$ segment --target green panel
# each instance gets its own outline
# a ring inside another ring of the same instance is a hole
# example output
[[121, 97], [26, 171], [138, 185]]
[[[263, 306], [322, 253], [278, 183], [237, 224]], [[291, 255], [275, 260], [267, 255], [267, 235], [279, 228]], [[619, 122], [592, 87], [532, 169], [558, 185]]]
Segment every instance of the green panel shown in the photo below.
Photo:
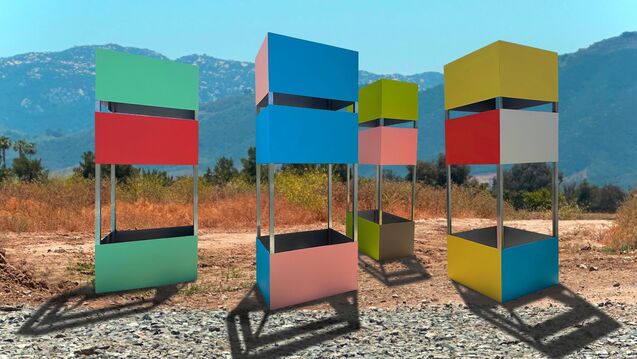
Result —
[[181, 237], [166, 238], [97, 245], [95, 249], [95, 293], [100, 293], [142, 288], [147, 288], [197, 280], [197, 236], [185, 236]]
[[416, 121], [418, 118], [418, 85], [414, 83], [405, 82], [387, 79], [381, 79], [359, 90], [359, 123], [375, 120], [380, 118], [402, 120], [411, 120]]
[[171, 61], [107, 50], [96, 49], [96, 99], [101, 101], [118, 102], [142, 105], [191, 110], [198, 110], [198, 99], [199, 77], [198, 67]]
[[[380, 235], [380, 228], [379, 224], [367, 220], [359, 216], [358, 219], [358, 250], [378, 261], [380, 258], [380, 243], [379, 239]], [[352, 234], [352, 213], [348, 212], [346, 216], [346, 235], [351, 238]]]

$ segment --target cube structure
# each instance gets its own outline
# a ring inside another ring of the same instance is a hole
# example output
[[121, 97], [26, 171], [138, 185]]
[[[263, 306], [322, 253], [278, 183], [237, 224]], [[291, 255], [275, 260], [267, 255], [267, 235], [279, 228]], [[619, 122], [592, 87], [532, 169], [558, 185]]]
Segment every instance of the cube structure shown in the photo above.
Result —
[[[359, 212], [358, 221], [359, 241], [358, 239], [359, 251], [378, 261], [394, 259], [413, 255], [415, 226], [414, 219], [415, 181], [417, 154], [418, 85], [411, 83], [386, 79], [382, 79], [360, 89], [359, 94], [359, 122], [360, 130], [358, 136], [358, 164], [376, 165], [376, 209]], [[404, 165], [413, 166], [412, 177], [412, 197], [411, 218], [408, 219], [382, 211], [382, 173], [384, 165]], [[351, 212], [347, 212], [347, 231], [351, 231], [353, 218]]]
[[[195, 117], [198, 106], [198, 67], [159, 59], [107, 50], [97, 49], [96, 54], [96, 85], [95, 140], [96, 214], [95, 249], [95, 292], [100, 293], [159, 286], [197, 280], [197, 184], [198, 162], [198, 122]], [[188, 226], [138, 230], [117, 230], [115, 192], [116, 178], [115, 167], [119, 164], [177, 165], [193, 166], [193, 224]], [[111, 189], [111, 232], [103, 238], [101, 233], [101, 166], [110, 163]]]
[[[356, 232], [349, 237], [332, 229], [331, 211], [332, 163], [347, 164], [349, 181], [349, 168], [353, 165], [354, 183], [352, 207], [356, 212], [357, 192], [357, 163], [358, 157], [356, 104], [358, 97], [358, 52], [276, 34], [268, 33], [255, 59], [256, 106], [258, 114], [256, 119], [257, 201], [257, 223], [256, 256], [257, 286], [269, 309], [280, 308], [346, 292], [356, 290], [358, 265]], [[277, 164], [328, 164], [328, 229], [279, 234], [274, 233], [274, 171]], [[269, 234], [261, 235], [261, 165], [268, 165]], [[347, 111], [353, 105], [355, 111]]]
[[[558, 147], [558, 124], [557, 53], [502, 41], [498, 41], [445, 65], [445, 130], [447, 173], [448, 248], [448, 274], [450, 278], [499, 302], [505, 302], [553, 285], [558, 284], [558, 181], [557, 177]], [[552, 162], [552, 211], [553, 219], [552, 234], [546, 235], [503, 226], [503, 164]], [[452, 229], [451, 187], [450, 166], [461, 164], [496, 164], [497, 206], [497, 226], [454, 233]], [[460, 111], [461, 116], [452, 116]]]

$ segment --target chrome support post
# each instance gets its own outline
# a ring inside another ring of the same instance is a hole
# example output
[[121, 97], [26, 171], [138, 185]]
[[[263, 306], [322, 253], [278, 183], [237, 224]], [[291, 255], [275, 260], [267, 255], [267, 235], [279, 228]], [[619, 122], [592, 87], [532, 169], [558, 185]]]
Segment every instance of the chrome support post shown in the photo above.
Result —
[[377, 193], [378, 203], [377, 201], [378, 207], [378, 214], [379, 216], [378, 220], [379, 225], [382, 225], [383, 221], [382, 222], [383, 217], [382, 200], [382, 190], [383, 182], [382, 165], [378, 165], [378, 176], [377, 181], [378, 183], [377, 188], [378, 192]]
[[112, 164], [110, 166], [111, 175], [110, 173], [111, 189], [110, 195], [111, 207], [111, 215], [110, 224], [111, 232], [116, 232], [116, 165]]
[[417, 174], [416, 176], [417, 165], [414, 165], [412, 171], [412, 186], [411, 207], [411, 220], [415, 222], [415, 211], [416, 191], [416, 184]]
[[268, 174], [269, 196], [269, 200], [268, 204], [269, 208], [269, 239], [270, 255], [275, 254], [275, 244], [274, 221], [274, 164], [268, 164]]
[[193, 168], [193, 234], [198, 237], [198, 165], [194, 165]]
[[498, 188], [497, 191], [497, 249], [502, 250], [504, 232], [503, 219], [504, 206], [503, 199], [504, 186], [503, 185], [503, 170], [502, 165], [498, 164], [497, 167], [497, 175], [496, 179]]
[[558, 163], [553, 161], [552, 172], [552, 236], [557, 238], [558, 236], [559, 209], [559, 182]]
[[100, 246], [101, 236], [101, 165], [97, 163], [95, 165], [95, 244]]
[[328, 164], [328, 229], [332, 229], [332, 164]]
[[261, 237], [261, 189], [260, 176], [261, 178], [260, 167], [262, 167], [258, 164], [256, 164], [256, 209], [257, 237]]
[[354, 242], [357, 242], [358, 238], [357, 222], [358, 222], [358, 182], [358, 164], [353, 164], [353, 196], [352, 209], [353, 237]]
[[451, 165], [447, 165], [446, 167], [447, 177], [447, 184], [446, 201], [447, 209], [446, 207], [447, 215], [447, 232], [450, 236], [452, 233], [452, 196], [451, 191], [452, 189], [451, 184], [452, 186], [451, 177]]

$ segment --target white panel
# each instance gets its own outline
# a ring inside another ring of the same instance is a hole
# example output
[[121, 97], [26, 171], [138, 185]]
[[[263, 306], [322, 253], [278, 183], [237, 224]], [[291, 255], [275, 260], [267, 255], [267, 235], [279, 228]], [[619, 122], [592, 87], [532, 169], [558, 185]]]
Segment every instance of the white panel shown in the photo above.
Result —
[[500, 123], [500, 163], [505, 164], [542, 162], [558, 162], [558, 113], [515, 110], [501, 110]]

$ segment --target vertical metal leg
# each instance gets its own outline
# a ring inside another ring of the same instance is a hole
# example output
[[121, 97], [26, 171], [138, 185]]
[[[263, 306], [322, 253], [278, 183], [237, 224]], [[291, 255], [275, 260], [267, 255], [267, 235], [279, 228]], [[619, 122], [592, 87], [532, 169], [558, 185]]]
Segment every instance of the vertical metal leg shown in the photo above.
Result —
[[260, 174], [261, 165], [257, 164], [256, 165], [256, 209], [257, 237], [261, 237], [261, 182], [260, 184], [261, 172]]
[[375, 193], [374, 200], [375, 198], [376, 209], [378, 209], [380, 205], [379, 202], [379, 182], [380, 184], [379, 177], [379, 166], [378, 164], [375, 168]]
[[194, 165], [193, 168], [193, 234], [198, 237], [198, 165]]
[[332, 229], [332, 164], [328, 164], [328, 229]]
[[357, 224], [358, 218], [358, 164], [353, 164], [353, 191], [352, 212], [352, 216], [353, 230], [352, 230], [354, 242], [357, 242], [358, 238]]
[[275, 254], [275, 244], [274, 221], [274, 179], [275, 181], [274, 174], [274, 164], [268, 164], [268, 175], [269, 195], [269, 199], [268, 203], [269, 207], [269, 239], [270, 255]]
[[111, 191], [110, 195], [111, 207], [111, 219], [110, 224], [111, 232], [116, 232], [116, 166], [112, 163], [110, 168], [111, 172], [110, 178], [111, 184]]
[[504, 233], [503, 219], [504, 213], [503, 194], [504, 190], [503, 181], [503, 172], [502, 165], [498, 164], [497, 167], [497, 177], [496, 179], [498, 188], [497, 191], [497, 249], [500, 250], [502, 249]]
[[382, 203], [382, 192], [383, 180], [382, 167], [380, 164], [378, 167], [378, 187], [377, 185], [378, 191], [377, 195], [378, 197], [378, 206], [379, 224], [382, 225], [383, 214]]
[[351, 168], [350, 164], [347, 164], [346, 175], [346, 184], [347, 190], [346, 207], [348, 212], [350, 209], [350, 189], [351, 191], [350, 185], [351, 187], [350, 180], [350, 174]]
[[558, 170], [558, 166], [557, 162], [553, 162], [552, 181], [552, 237], [558, 237], [559, 208], [559, 185]]
[[446, 195], [447, 203], [447, 230], [448, 234], [452, 234], [452, 202], [451, 191], [452, 189], [451, 184], [452, 186], [451, 179], [451, 165], [447, 165], [446, 167], [447, 177], [447, 191]]
[[417, 165], [414, 165], [412, 171], [412, 186], [411, 207], [411, 220], [415, 222], [415, 211], [416, 191], [416, 180], [417, 176], [416, 175]]
[[98, 245], [100, 244], [101, 236], [101, 165], [97, 163], [95, 165], [95, 244]]

